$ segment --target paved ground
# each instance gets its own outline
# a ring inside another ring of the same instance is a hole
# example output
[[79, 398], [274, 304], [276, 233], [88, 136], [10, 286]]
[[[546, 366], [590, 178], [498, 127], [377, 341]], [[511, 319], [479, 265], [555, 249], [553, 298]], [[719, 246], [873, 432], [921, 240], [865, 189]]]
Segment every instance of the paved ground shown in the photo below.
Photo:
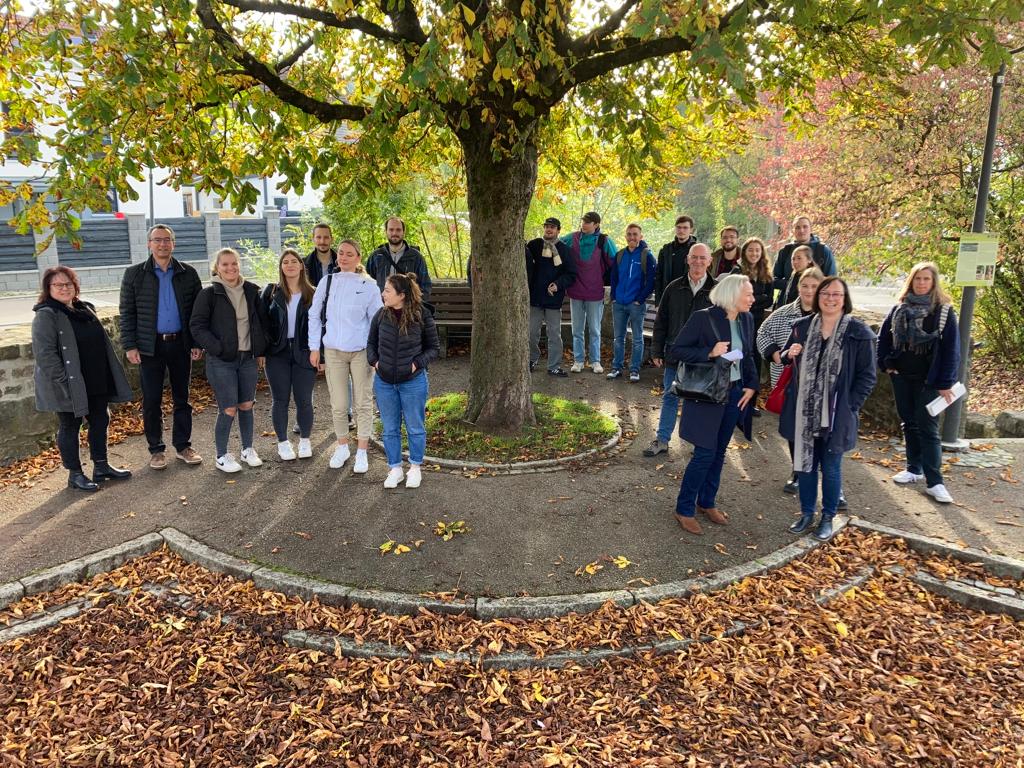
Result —
[[[385, 491], [381, 484], [387, 469], [381, 453], [371, 450], [370, 474], [363, 476], [327, 468], [330, 445], [326, 392], [321, 382], [314, 436], [315, 458], [306, 462], [279, 463], [273, 436], [257, 438], [265, 466], [229, 477], [212, 469], [212, 408], [196, 417], [195, 445], [209, 462], [195, 469], [178, 462], [161, 473], [149, 471], [144, 440], [139, 436], [112, 448], [112, 459], [136, 469], [136, 478], [93, 495], [67, 491], [62, 470], [27, 490], [12, 488], [0, 492], [0, 583], [170, 525], [212, 546], [266, 564], [343, 583], [415, 592], [461, 589], [472, 594], [516, 595], [578, 592], [664, 582], [726, 567], [778, 548], [794, 539], [785, 529], [798, 510], [795, 499], [780, 492], [789, 461], [770, 414], [756, 422], [755, 442], [731, 446], [719, 503], [733, 518], [727, 528], [708, 526], [700, 539], [681, 533], [671, 513], [689, 449], [674, 438], [669, 454], [652, 461], [640, 455], [656, 423], [660, 399], [654, 390], [661, 372], [644, 368], [641, 385], [609, 381], [588, 372], [557, 381], [541, 374], [536, 380], [538, 390], [585, 399], [616, 415], [640, 434], [623, 452], [575, 471], [533, 475], [468, 477], [460, 473], [427, 471], [421, 489]], [[845, 462], [845, 486], [853, 515], [1018, 557], [1024, 555], [1024, 496], [1013, 474], [1024, 456], [1024, 444], [1003, 444], [1016, 458], [1011, 470], [950, 468], [948, 484], [960, 505], [938, 506], [916, 489], [897, 487], [887, 479], [898, 462], [886, 440], [864, 441], [858, 459]], [[454, 356], [431, 367], [431, 390], [437, 392], [463, 387], [469, 359]], [[471, 531], [444, 543], [430, 531], [438, 520], [465, 520]], [[607, 560], [593, 578], [574, 576], [581, 565], [622, 554], [634, 564], [620, 570]], [[379, 554], [378, 546], [389, 539], [421, 547], [401, 556]], [[257, 431], [269, 428], [269, 397], [264, 393], [257, 405]]]

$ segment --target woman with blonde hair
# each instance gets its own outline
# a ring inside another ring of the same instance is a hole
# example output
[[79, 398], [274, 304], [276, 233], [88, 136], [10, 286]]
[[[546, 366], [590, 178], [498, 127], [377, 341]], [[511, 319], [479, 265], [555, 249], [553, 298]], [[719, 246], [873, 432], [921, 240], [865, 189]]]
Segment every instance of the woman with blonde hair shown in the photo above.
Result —
[[702, 363], [716, 360], [727, 353], [741, 353], [734, 361], [731, 355], [721, 359], [729, 369], [729, 390], [725, 403], [703, 402], [684, 398], [679, 437], [694, 445], [693, 454], [684, 472], [675, 508], [676, 521], [688, 534], [701, 535], [702, 529], [694, 514], [699, 510], [712, 524], [725, 525], [729, 517], [715, 506], [726, 450], [735, 428], [740, 425], [747, 439], [751, 438], [752, 404], [758, 386], [753, 359], [754, 341], [753, 323], [750, 313], [754, 300], [753, 288], [746, 276], [731, 274], [721, 278], [709, 295], [714, 306], [692, 313], [671, 348], [671, 356], [683, 363]]
[[803, 271], [811, 267], [817, 266], [813, 258], [813, 249], [807, 245], [800, 245], [792, 250], [790, 257], [792, 270], [784, 289], [780, 291], [774, 305], [776, 309], [784, 305], [791, 303], [796, 300], [798, 293], [798, 278]]
[[958, 322], [949, 295], [942, 289], [938, 267], [932, 262], [921, 262], [911, 269], [898, 300], [881, 326], [877, 356], [879, 369], [890, 375], [897, 409], [902, 422], [906, 446], [906, 469], [892, 477], [897, 484], [909, 484], [925, 480], [927, 494], [940, 503], [951, 503], [953, 499], [944, 485], [941, 469], [941, 445], [937, 417], [927, 412], [927, 404], [941, 395], [949, 403], [955, 399], [951, 390], [957, 379], [960, 361]]
[[[374, 373], [367, 360], [367, 341], [371, 321], [383, 304], [380, 291], [372, 277], [358, 271], [361, 256], [359, 246], [354, 240], [346, 239], [338, 244], [337, 269], [318, 283], [309, 311], [309, 362], [315, 368], [324, 366], [330, 396], [336, 443], [328, 464], [333, 469], [341, 469], [350, 457], [348, 412], [351, 398], [357, 426], [357, 449], [352, 472], [360, 474], [368, 472], [367, 448], [373, 425], [372, 402], [372, 385]], [[352, 385], [350, 398], [349, 380]]]
[[242, 278], [239, 253], [232, 248], [222, 248], [216, 253], [212, 268], [211, 285], [201, 291], [196, 300], [190, 322], [190, 330], [195, 343], [206, 351], [206, 374], [218, 403], [218, 414], [215, 424], [216, 468], [227, 473], [241, 472], [241, 465], [227, 449], [231, 428], [237, 414], [242, 450], [239, 458], [251, 468], [263, 464], [254, 447], [254, 417], [252, 412], [258, 376], [258, 366], [262, 361], [266, 345], [264, 330], [265, 323], [257, 285]]
[[288, 437], [288, 420], [289, 402], [294, 396], [299, 431], [298, 458], [312, 458], [310, 435], [313, 423], [313, 406], [312, 401], [316, 372], [309, 360], [308, 333], [308, 313], [315, 289], [308, 279], [305, 264], [299, 253], [294, 248], [286, 248], [280, 256], [278, 282], [267, 285], [260, 299], [267, 319], [267, 349], [266, 372], [272, 395], [272, 420], [278, 443], [278, 455], [284, 461], [296, 460], [296, 453]]

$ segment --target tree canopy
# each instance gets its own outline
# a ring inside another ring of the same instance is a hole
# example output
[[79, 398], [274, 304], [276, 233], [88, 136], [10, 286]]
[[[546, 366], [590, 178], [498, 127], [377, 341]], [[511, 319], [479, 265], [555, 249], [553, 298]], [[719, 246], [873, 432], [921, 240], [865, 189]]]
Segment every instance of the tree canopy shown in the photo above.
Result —
[[63, 228], [73, 210], [99, 203], [109, 187], [130, 195], [126, 180], [153, 165], [173, 169], [170, 183], [190, 182], [245, 208], [258, 194], [247, 178], [281, 172], [291, 185], [374, 187], [456, 147], [465, 168], [477, 291], [498, 291], [477, 306], [468, 417], [488, 427], [515, 429], [532, 419], [526, 363], [526, 307], [521, 247], [523, 225], [537, 179], [539, 155], [559, 157], [578, 170], [587, 168], [588, 154], [566, 152], [566, 137], [597, 137], [615, 147], [619, 164], [645, 188], [664, 189], [666, 157], [708, 157], [743, 140], [762, 93], [771, 94], [789, 117], [807, 108], [820, 75], [884, 77], [910, 55], [924, 66], [961, 64], [970, 45], [979, 50], [983, 64], [992, 69], [1008, 55], [994, 33], [993, 20], [1020, 20], [1019, 0], [953, 0], [932, 6], [906, 0], [840, 0], [824, 3], [801, 0], [467, 0], [137, 0], [50, 0], [34, 16], [5, 18], [3, 46], [9, 64], [0, 74], [0, 98], [10, 104], [9, 120], [55, 126], [53, 139], [24, 135], [4, 140], [4, 148], [28, 160], [49, 148], [57, 154], [47, 166], [47, 182], [60, 199], [56, 212], [47, 213], [29, 189], [0, 189], [2, 196], [21, 195], [32, 203], [23, 220], [39, 226], [48, 216]]

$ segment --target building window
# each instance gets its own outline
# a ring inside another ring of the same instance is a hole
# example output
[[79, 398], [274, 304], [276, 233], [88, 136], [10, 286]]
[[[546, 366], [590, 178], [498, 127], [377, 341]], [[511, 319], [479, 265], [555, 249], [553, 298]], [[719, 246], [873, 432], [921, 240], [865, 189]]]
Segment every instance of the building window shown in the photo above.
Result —
[[183, 192], [182, 196], [184, 216], [190, 217], [195, 215], [194, 197], [192, 192]]

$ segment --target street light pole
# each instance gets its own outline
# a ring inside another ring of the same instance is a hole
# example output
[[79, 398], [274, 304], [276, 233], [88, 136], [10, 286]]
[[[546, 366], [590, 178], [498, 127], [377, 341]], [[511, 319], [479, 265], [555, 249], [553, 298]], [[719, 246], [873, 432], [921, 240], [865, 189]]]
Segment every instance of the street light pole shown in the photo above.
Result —
[[[990, 185], [1002, 87], [1005, 80], [1006, 65], [1002, 64], [992, 80], [992, 92], [983, 160], [978, 186], [972, 232], [982, 234], [985, 230], [985, 222]], [[969, 377], [972, 347], [971, 331], [973, 322], [976, 294], [976, 287], [964, 286], [959, 318], [960, 352], [959, 381], [969, 389]], [[959, 436], [963, 411], [968, 395], [964, 395], [948, 407], [943, 424], [942, 443], [944, 449], [952, 451], [965, 450], [970, 444]]]

